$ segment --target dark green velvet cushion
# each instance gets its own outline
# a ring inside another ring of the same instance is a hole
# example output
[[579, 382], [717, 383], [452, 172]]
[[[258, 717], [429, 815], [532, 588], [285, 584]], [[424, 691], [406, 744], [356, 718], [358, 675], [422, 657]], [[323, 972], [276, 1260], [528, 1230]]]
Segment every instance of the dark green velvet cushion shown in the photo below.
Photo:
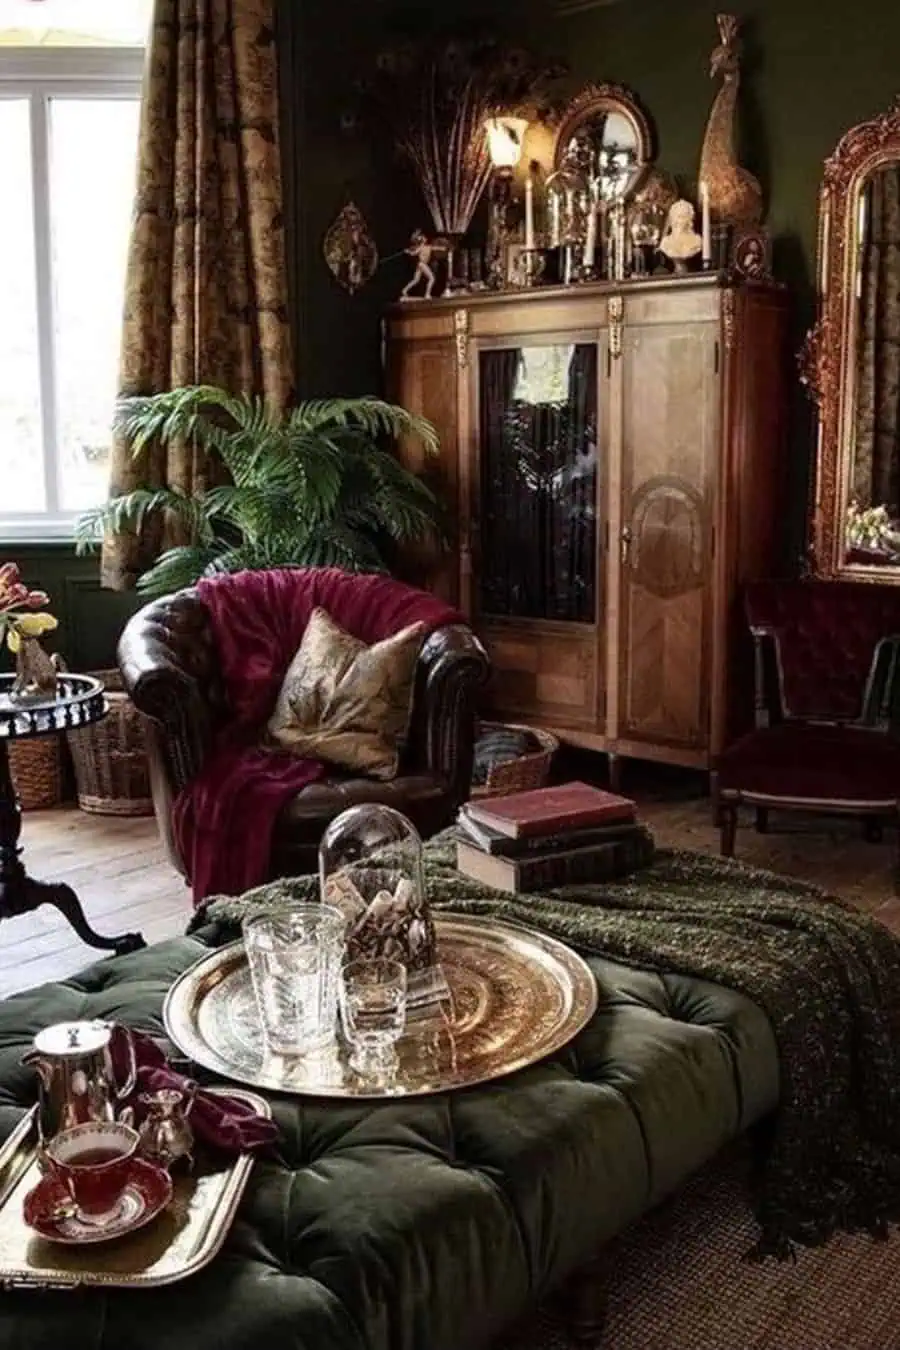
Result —
[[[0, 1296], [0, 1348], [39, 1350], [56, 1343], [84, 1350], [392, 1350], [479, 1350], [542, 1295], [777, 1101], [777, 1062], [770, 1026], [756, 1006], [729, 990], [687, 977], [654, 975], [594, 959], [601, 996], [599, 1012], [584, 1033], [561, 1056], [489, 1086], [449, 1095], [373, 1106], [272, 1098], [281, 1136], [277, 1158], [258, 1162], [224, 1250], [205, 1271], [167, 1289], [150, 1292], [9, 1292]], [[0, 1136], [5, 1137], [35, 1094], [34, 1074], [17, 1063], [37, 1030], [51, 1021], [99, 1015], [159, 1034], [161, 1001], [172, 979], [207, 949], [200, 934], [92, 966], [70, 981], [16, 996], [0, 1004]]]

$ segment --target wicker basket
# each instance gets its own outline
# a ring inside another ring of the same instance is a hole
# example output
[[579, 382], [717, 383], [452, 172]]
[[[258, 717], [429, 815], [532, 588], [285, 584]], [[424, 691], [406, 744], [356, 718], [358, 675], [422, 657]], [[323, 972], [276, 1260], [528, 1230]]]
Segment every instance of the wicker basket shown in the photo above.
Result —
[[502, 727], [526, 733], [539, 743], [538, 748], [518, 757], [498, 763], [490, 768], [486, 783], [472, 787], [471, 798], [495, 797], [542, 787], [547, 783], [553, 758], [560, 745], [558, 738], [541, 728], [509, 723], [502, 724], [481, 722], [481, 731], [487, 731], [494, 727]]
[[7, 745], [11, 777], [22, 811], [42, 809], [59, 805], [63, 797], [62, 747], [60, 739], [56, 734], [12, 741]]
[[152, 814], [153, 807], [143, 726], [140, 715], [123, 689], [119, 671], [106, 670], [90, 672], [105, 685], [109, 713], [100, 722], [66, 733], [72, 756], [80, 809], [89, 813], [123, 816], [143, 816]]

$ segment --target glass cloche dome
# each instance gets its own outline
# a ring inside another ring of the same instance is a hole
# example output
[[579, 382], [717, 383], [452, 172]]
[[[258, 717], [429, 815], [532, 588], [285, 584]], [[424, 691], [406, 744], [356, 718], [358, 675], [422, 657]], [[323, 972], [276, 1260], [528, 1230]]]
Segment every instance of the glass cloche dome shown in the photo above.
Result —
[[350, 961], [365, 957], [389, 957], [403, 962], [411, 973], [434, 964], [436, 947], [434, 929], [426, 901], [422, 862], [422, 840], [412, 823], [401, 813], [382, 804], [363, 804], [344, 811], [331, 822], [322, 839], [319, 851], [319, 869], [322, 900], [341, 910], [347, 920], [347, 956]]

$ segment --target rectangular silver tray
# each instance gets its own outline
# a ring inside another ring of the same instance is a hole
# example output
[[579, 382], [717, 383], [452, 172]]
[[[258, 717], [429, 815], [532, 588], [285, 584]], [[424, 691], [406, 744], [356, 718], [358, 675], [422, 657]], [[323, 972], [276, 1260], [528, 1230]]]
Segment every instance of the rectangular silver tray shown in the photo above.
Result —
[[[36, 1156], [37, 1144], [36, 1111], [34, 1107], [21, 1121], [0, 1151], [0, 1288], [66, 1289], [93, 1285], [132, 1288], [151, 1288], [179, 1281], [206, 1266], [220, 1250], [246, 1186], [255, 1159], [249, 1153], [220, 1164], [199, 1162], [194, 1172], [173, 1175], [173, 1199], [166, 1211], [148, 1226], [127, 1237], [83, 1247], [49, 1243], [24, 1224], [23, 1199], [40, 1178]], [[271, 1116], [268, 1103], [256, 1094], [230, 1087], [226, 1094], [246, 1101], [267, 1117]]]

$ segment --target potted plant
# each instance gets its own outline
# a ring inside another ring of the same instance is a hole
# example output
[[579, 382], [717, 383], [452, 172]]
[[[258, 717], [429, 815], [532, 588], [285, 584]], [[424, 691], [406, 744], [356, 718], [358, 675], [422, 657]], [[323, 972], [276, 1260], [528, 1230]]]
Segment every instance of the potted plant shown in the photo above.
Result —
[[260, 398], [232, 394], [213, 386], [192, 386], [154, 395], [123, 398], [118, 405], [116, 423], [138, 459], [153, 445], [194, 439], [203, 451], [221, 462], [229, 481], [191, 496], [175, 488], [139, 488], [84, 513], [77, 526], [78, 552], [84, 552], [109, 532], [139, 531], [149, 518], [162, 518], [184, 541], [166, 550], [138, 580], [138, 589], [149, 597], [169, 593], [213, 573], [291, 565], [334, 565], [357, 571], [388, 571], [390, 548], [439, 534], [437, 498], [422, 481], [402, 466], [384, 442], [402, 436], [419, 440], [428, 456], [437, 453], [437, 436], [429, 421], [373, 397], [307, 401], [283, 413], [271, 411]]

